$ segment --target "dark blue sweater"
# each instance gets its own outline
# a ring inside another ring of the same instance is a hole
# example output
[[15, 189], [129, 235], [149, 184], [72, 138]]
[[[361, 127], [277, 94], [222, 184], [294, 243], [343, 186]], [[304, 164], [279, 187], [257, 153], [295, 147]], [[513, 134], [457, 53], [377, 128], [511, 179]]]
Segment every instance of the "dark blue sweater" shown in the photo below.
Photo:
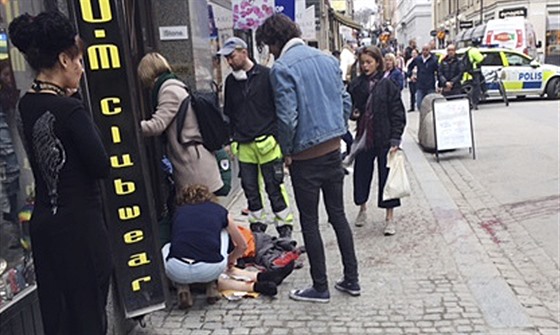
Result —
[[422, 55], [417, 56], [409, 65], [407, 70], [408, 77], [412, 76], [412, 71], [415, 65], [417, 68], [417, 89], [422, 91], [431, 90], [435, 90], [435, 86], [438, 68], [438, 63], [436, 55], [431, 54], [425, 63], [423, 60]]

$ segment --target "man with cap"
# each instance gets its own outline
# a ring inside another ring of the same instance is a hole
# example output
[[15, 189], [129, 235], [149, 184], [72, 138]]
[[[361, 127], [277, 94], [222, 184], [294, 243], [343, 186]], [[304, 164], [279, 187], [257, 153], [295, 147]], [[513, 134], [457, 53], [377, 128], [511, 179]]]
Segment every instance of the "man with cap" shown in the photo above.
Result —
[[266, 218], [266, 214], [263, 209], [263, 200], [259, 191], [259, 173], [261, 176], [274, 214], [278, 232], [280, 237], [291, 238], [293, 216], [289, 207], [288, 197], [283, 183], [284, 173], [282, 152], [276, 138], [276, 114], [273, 94], [269, 77], [270, 70], [266, 67], [257, 64], [249, 58], [246, 43], [239, 38], [233, 37], [226, 40], [218, 54], [225, 57], [233, 72], [225, 80], [225, 94], [224, 113], [229, 117], [232, 137], [231, 151], [238, 156], [242, 188], [248, 201], [249, 211], [249, 221], [253, 231], [265, 231], [267, 226], [264, 222]]

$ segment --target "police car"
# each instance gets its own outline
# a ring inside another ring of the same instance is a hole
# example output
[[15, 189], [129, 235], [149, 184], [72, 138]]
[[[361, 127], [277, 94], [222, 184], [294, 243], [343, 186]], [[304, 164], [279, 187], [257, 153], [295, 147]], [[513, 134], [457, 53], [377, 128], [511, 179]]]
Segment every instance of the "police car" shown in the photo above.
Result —
[[[498, 74], [503, 83], [508, 96], [514, 96], [523, 97], [527, 95], [536, 95], [545, 96], [549, 99], [560, 99], [560, 67], [548, 64], [542, 64], [523, 53], [511, 49], [479, 47], [480, 52], [486, 56], [481, 65], [482, 72], [486, 77], [490, 71], [498, 71]], [[488, 96], [500, 96], [497, 83], [487, 83]], [[457, 51], [458, 56], [462, 57], [468, 49], [464, 48]], [[435, 51], [440, 57], [445, 55], [445, 50]]]

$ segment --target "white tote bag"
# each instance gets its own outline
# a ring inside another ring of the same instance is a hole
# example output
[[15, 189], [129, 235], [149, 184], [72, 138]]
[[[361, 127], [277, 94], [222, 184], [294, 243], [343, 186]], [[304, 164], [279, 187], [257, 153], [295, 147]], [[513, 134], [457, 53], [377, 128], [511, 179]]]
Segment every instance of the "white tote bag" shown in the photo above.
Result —
[[383, 200], [398, 199], [410, 196], [411, 190], [407, 176], [405, 166], [405, 158], [402, 150], [398, 150], [393, 153], [389, 152], [387, 156], [387, 166], [390, 170], [388, 176], [383, 192]]

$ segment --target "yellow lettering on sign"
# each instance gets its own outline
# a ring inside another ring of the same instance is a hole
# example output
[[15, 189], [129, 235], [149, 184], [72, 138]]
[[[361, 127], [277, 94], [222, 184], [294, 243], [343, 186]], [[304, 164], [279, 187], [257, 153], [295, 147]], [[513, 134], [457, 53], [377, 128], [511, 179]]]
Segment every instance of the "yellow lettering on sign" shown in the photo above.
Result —
[[117, 195], [127, 195], [133, 193], [135, 190], [135, 183], [131, 181], [127, 182], [123, 182], [122, 179], [115, 179], [114, 182], [115, 191]]
[[[111, 167], [118, 169], [119, 168], [130, 167], [134, 165], [129, 154], [123, 154], [122, 156], [112, 156], [110, 157]], [[123, 158], [122, 159], [122, 162], [119, 161], [119, 157]]]
[[132, 283], [132, 291], [136, 292], [141, 290], [141, 283], [144, 282], [146, 283], [151, 281], [151, 276], [147, 276], [136, 279]]
[[131, 255], [128, 264], [129, 267], [136, 267], [148, 264], [151, 262], [148, 258], [146, 252], [141, 252], [143, 253], [135, 254]]
[[119, 219], [124, 220], [130, 220], [139, 217], [141, 213], [140, 207], [136, 205], [135, 205], [131, 207], [129, 207], [119, 208], [118, 211]]
[[101, 23], [108, 22], [112, 20], [112, 14], [109, 0], [98, 0], [99, 5], [99, 9], [101, 16], [100, 18], [94, 18], [92, 5], [91, 0], [80, 0], [80, 4], [81, 8], [82, 18], [85, 22], [92, 23]]
[[120, 107], [120, 98], [116, 97], [107, 97], [109, 98], [105, 98], [100, 101], [101, 109], [103, 115], [110, 116], [116, 115], [122, 112], [122, 107]]
[[135, 231], [130, 231], [123, 235], [126, 244], [131, 244], [139, 242], [143, 240], [144, 239], [144, 235], [142, 230], [133, 230]]
[[99, 45], [94, 45], [87, 48], [88, 55], [90, 67], [91, 70], [106, 69], [116, 69], [121, 67], [119, 52], [119, 50], [117, 46], [110, 44], [101, 44]]
[[111, 129], [111, 135], [113, 143], [116, 144], [121, 142], [120, 129], [120, 128], [116, 126], [112, 126]]

